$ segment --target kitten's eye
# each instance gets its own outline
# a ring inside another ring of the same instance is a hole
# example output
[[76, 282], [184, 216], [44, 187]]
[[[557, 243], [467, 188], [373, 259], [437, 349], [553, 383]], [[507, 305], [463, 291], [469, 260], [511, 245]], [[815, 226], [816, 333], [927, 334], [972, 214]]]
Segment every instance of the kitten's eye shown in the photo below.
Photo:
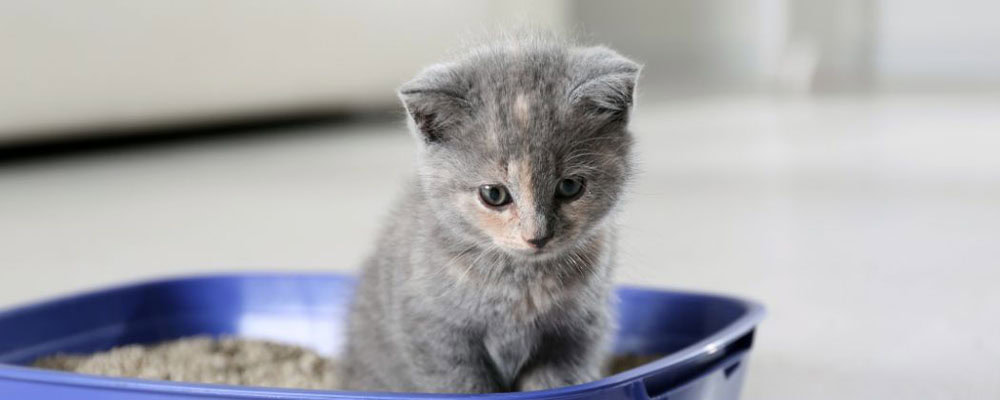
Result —
[[584, 184], [582, 178], [566, 178], [561, 180], [557, 188], [556, 196], [565, 199], [572, 199], [578, 196], [582, 191]]
[[479, 193], [482, 200], [489, 206], [498, 207], [508, 204], [511, 200], [506, 188], [501, 185], [482, 185], [479, 189]]

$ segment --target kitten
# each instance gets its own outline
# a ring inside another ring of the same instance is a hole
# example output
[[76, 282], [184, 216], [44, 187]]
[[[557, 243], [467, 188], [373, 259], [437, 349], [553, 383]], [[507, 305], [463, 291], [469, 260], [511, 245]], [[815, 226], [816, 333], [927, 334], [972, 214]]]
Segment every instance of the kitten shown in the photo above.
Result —
[[631, 169], [631, 135], [626, 129], [640, 66], [605, 47], [576, 47], [538, 35], [503, 39], [474, 50], [456, 60], [427, 68], [398, 91], [419, 145], [418, 174], [392, 213], [374, 254], [365, 264], [349, 320], [347, 347], [342, 364], [345, 390], [480, 393], [545, 389], [597, 380], [612, 322], [610, 305], [616, 234], [612, 219]]

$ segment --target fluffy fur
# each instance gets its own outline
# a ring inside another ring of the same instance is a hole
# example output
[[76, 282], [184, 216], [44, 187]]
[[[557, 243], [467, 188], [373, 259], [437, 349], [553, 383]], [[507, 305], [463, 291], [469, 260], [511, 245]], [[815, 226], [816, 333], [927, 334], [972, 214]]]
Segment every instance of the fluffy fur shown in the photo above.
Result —
[[[501, 39], [474, 49], [452, 61], [427, 68], [400, 89], [399, 95], [408, 112], [411, 130], [419, 143], [418, 173], [396, 206], [372, 256], [364, 266], [349, 322], [348, 345], [343, 359], [345, 388], [358, 390], [477, 393], [543, 389], [586, 382], [598, 378], [611, 322], [611, 279], [615, 249], [615, 228], [612, 221], [631, 168], [630, 153], [632, 138], [626, 128], [640, 66], [604, 47], [577, 47], [547, 36], [531, 35]], [[503, 207], [490, 207], [480, 198], [479, 187], [486, 184], [505, 186], [513, 202]], [[561, 180], [570, 176], [584, 180], [583, 193], [572, 200], [555, 195]], [[541, 249], [531, 246], [528, 239], [552, 236]]]

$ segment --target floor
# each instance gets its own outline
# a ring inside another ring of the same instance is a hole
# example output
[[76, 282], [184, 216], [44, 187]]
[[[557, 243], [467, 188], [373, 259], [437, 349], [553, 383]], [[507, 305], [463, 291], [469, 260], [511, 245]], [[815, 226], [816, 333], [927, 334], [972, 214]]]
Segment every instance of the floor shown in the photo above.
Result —
[[[760, 328], [744, 395], [745, 399], [838, 399], [849, 398], [1000, 399], [1000, 95], [898, 95], [822, 98], [714, 98], [641, 102], [635, 118], [641, 173], [631, 189], [623, 222], [621, 282], [723, 292], [755, 298], [769, 306], [769, 316]], [[0, 307], [87, 288], [156, 276], [243, 269], [352, 270], [370, 250], [379, 221], [413, 164], [413, 146], [401, 123], [371, 123], [291, 129], [282, 134], [212, 140], [9, 164], [0, 169]]]

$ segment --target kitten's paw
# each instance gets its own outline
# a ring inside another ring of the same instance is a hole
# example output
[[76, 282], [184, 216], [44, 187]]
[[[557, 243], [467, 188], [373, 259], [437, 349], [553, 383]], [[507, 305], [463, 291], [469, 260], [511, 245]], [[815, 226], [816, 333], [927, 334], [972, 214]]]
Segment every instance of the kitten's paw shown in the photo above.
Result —
[[532, 369], [521, 376], [515, 384], [517, 391], [532, 391], [549, 389], [568, 386], [590, 382], [601, 378], [597, 368], [561, 368], [553, 366], [546, 366]]

